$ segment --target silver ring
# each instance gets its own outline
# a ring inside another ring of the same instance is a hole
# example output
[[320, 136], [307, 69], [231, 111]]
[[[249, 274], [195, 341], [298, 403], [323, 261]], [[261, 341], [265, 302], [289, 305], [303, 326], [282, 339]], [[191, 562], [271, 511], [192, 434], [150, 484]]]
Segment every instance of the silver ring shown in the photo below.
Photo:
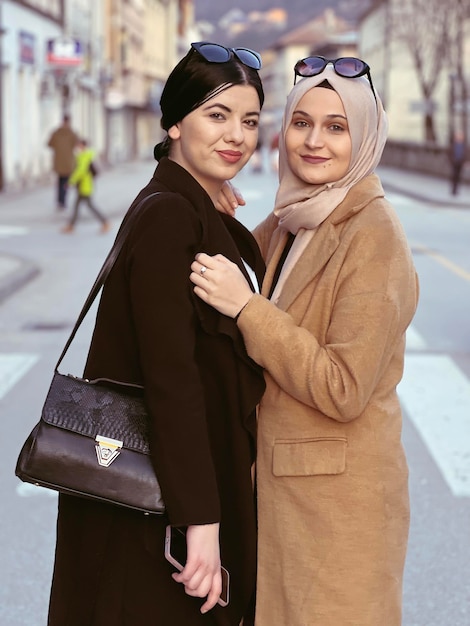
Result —
[[207, 267], [203, 266], [201, 266], [200, 273], [201, 275], [205, 275], [203, 274], [207, 271]]

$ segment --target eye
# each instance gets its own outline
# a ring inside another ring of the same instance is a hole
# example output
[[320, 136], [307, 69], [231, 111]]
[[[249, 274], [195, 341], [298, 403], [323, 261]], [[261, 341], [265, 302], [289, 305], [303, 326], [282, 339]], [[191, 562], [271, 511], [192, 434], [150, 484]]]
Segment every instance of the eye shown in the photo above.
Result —
[[308, 122], [302, 119], [296, 119], [298, 120], [293, 120], [292, 124], [294, 127], [301, 128], [308, 128], [309, 126]]
[[336, 133], [344, 132], [348, 130], [342, 125], [337, 123], [334, 123], [329, 126], [329, 128], [330, 130]]
[[225, 120], [225, 116], [220, 112], [211, 112], [210, 114], [210, 118], [217, 120]]
[[251, 128], [258, 128], [259, 124], [259, 120], [256, 118], [252, 118], [245, 120], [245, 124]]

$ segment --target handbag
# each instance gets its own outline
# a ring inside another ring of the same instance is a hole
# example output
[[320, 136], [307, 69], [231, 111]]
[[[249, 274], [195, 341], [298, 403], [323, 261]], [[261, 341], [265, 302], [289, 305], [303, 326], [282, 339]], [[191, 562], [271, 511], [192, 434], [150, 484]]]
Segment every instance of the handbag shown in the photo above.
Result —
[[[95, 281], [55, 367], [51, 384], [38, 422], [25, 442], [18, 457], [15, 473], [23, 481], [61, 492], [134, 509], [149, 514], [163, 514], [165, 510], [160, 488], [150, 457], [148, 437], [149, 419], [143, 396], [143, 386], [104, 379], [90, 380], [59, 372], [59, 367], [89, 309], [103, 285], [122, 248], [133, 221], [130, 217], [123, 225]], [[143, 199], [135, 209], [134, 216], [146, 201], [157, 192]]]

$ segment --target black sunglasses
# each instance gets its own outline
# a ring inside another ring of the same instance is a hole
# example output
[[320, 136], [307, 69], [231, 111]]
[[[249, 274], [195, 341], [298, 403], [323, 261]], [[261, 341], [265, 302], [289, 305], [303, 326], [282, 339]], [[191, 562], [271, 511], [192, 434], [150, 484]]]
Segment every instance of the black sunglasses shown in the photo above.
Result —
[[296, 64], [294, 68], [294, 85], [296, 84], [297, 76], [306, 77], [310, 77], [315, 76], [323, 72], [326, 67], [329, 63], [333, 64], [334, 71], [340, 76], [348, 78], [355, 78], [366, 75], [369, 81], [373, 93], [375, 98], [375, 93], [370, 73], [370, 68], [368, 64], [362, 60], [354, 57], [343, 57], [336, 59], [327, 59], [322, 56], [311, 56], [300, 60]]
[[253, 69], [258, 70], [262, 68], [262, 63], [260, 55], [256, 52], [247, 48], [230, 48], [214, 43], [203, 41], [199, 42], [191, 43], [191, 47], [204, 57], [203, 58], [207, 61], [213, 63], [224, 63], [230, 60], [233, 55], [244, 65]]

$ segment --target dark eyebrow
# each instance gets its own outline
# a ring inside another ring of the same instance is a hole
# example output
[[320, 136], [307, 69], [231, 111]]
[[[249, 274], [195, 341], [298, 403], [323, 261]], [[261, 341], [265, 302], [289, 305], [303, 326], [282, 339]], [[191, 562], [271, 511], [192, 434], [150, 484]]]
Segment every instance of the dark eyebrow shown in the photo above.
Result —
[[[293, 113], [292, 118], [296, 115], [300, 115], [306, 117], [311, 118], [310, 114], [306, 112], [299, 110], [295, 110]], [[327, 118], [341, 118], [347, 121], [347, 117], [341, 114], [329, 114], [328, 116], [327, 114]]]
[[[213, 108], [219, 108], [227, 112], [227, 113], [231, 113], [232, 112], [231, 108], [221, 103], [213, 102], [215, 103], [208, 104], [203, 110], [207, 111]], [[248, 112], [244, 114], [247, 116], [255, 116], [259, 117], [260, 115], [260, 111], [256, 111], [252, 112]]]

